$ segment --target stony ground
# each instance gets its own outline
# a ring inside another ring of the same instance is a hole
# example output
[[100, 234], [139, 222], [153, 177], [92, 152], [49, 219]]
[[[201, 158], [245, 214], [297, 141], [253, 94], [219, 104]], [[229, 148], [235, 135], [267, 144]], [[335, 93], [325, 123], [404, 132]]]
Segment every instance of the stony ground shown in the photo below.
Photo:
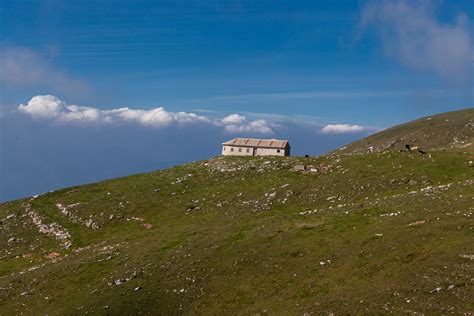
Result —
[[[404, 152], [381, 150], [367, 155], [334, 155], [315, 158], [216, 158], [147, 174], [142, 174], [84, 186], [70, 188], [0, 205], [0, 314], [191, 314], [261, 314], [380, 313], [472, 314], [474, 310], [474, 170], [472, 153], [459, 151], [432, 151], [427, 155]], [[295, 171], [305, 165], [305, 171]]]

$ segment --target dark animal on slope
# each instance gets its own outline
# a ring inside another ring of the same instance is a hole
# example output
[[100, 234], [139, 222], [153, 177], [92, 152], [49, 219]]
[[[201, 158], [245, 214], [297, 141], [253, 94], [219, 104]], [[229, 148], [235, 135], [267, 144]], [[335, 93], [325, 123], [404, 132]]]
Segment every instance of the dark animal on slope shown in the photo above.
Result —
[[407, 150], [411, 152], [412, 151], [416, 151], [420, 149], [419, 146], [414, 146], [412, 147], [411, 145], [407, 144], [406, 143], [405, 147]]

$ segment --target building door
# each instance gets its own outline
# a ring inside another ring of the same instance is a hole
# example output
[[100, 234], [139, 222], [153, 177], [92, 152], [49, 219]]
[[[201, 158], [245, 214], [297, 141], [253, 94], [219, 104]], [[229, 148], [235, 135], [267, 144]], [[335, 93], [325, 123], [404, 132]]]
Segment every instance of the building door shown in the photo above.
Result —
[[256, 156], [257, 154], [257, 148], [253, 148], [253, 156]]

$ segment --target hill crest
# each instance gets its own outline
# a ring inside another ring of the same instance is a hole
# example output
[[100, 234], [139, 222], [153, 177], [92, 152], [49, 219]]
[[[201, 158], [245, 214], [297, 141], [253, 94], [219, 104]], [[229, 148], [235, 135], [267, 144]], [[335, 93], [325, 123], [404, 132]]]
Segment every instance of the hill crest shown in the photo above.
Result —
[[426, 150], [437, 150], [474, 152], [474, 108], [471, 108], [462, 110], [444, 113], [421, 118], [413, 121], [392, 127], [347, 145], [333, 152], [334, 153], [349, 154], [360, 154], [367, 153], [371, 146], [375, 152], [387, 150], [404, 150], [406, 145], [415, 146], [419, 146]]

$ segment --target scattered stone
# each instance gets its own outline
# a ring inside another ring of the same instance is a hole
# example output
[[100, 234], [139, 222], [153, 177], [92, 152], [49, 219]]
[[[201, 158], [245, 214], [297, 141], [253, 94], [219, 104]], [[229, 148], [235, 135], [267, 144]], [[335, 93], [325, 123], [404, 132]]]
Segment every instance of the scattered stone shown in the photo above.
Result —
[[427, 222], [424, 220], [419, 220], [421, 221], [417, 221], [409, 224], [406, 226], [415, 226], [424, 224]]
[[144, 223], [143, 226], [144, 228], [148, 230], [148, 229], [152, 229], [154, 226], [153, 225], [148, 223]]
[[48, 235], [52, 236], [58, 240], [63, 242], [62, 244], [63, 248], [67, 249], [73, 244], [68, 240], [71, 238], [71, 234], [64, 228], [60, 225], [54, 222], [47, 224], [44, 223], [40, 215], [32, 209], [30, 204], [25, 206], [28, 215], [31, 219], [34, 225], [38, 228], [39, 232]]
[[311, 210], [305, 211], [298, 213], [301, 215], [311, 215], [316, 213], [320, 210], [314, 209], [316, 210]]
[[56, 252], [52, 252], [45, 256], [48, 259], [52, 259], [56, 258], [60, 256], [60, 253]]
[[306, 169], [304, 165], [295, 165], [294, 168], [295, 171], [304, 171]]
[[429, 293], [437, 293], [441, 291], [442, 291], [442, 287], [438, 287], [434, 289]]
[[470, 260], [474, 260], [474, 255], [470, 255], [464, 254], [459, 256], [462, 258], [468, 259]]
[[381, 216], [379, 217], [383, 217], [390, 216], [388, 217], [397, 216], [401, 214], [401, 212], [399, 211], [397, 212], [393, 212], [379, 215]]
[[96, 230], [100, 227], [91, 219], [85, 220], [79, 217], [73, 213], [70, 209], [75, 207], [79, 205], [81, 205], [81, 203], [75, 203], [67, 206], [60, 204], [62, 203], [57, 203], [56, 206], [61, 213], [74, 223], [77, 223], [85, 226], [94, 230]]
[[120, 285], [126, 282], [126, 280], [122, 279], [118, 279], [113, 282], [113, 283], [118, 286], [119, 285]]

